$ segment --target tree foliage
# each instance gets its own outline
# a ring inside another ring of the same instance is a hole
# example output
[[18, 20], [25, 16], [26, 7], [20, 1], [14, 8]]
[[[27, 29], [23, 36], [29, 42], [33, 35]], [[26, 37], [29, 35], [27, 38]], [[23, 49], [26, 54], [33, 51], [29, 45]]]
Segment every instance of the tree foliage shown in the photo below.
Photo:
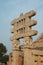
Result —
[[7, 51], [6, 46], [4, 44], [0, 43], [0, 62], [5, 63], [7, 63], [8, 59], [8, 55], [6, 55]]

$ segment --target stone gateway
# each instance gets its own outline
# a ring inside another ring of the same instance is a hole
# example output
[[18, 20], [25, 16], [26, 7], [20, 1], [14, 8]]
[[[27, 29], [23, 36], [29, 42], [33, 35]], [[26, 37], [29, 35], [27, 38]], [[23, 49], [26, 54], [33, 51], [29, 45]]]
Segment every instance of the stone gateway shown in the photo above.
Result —
[[[37, 23], [37, 21], [35, 20], [30, 19], [37, 14], [36, 13], [34, 10], [31, 11], [25, 14], [21, 14], [19, 18], [16, 19], [11, 22], [11, 26], [12, 24], [14, 28], [11, 30], [11, 33], [13, 33], [13, 36], [11, 37], [12, 45], [12, 52], [9, 56], [10, 60], [8, 63], [10, 65], [43, 65], [43, 38], [40, 38], [33, 42], [32, 37], [33, 36], [37, 35], [37, 31], [36, 30], [32, 30], [32, 27], [36, 25]], [[20, 45], [20, 43], [19, 39], [23, 39], [23, 45]], [[11, 54], [12, 54], [12, 55], [11, 56]]]

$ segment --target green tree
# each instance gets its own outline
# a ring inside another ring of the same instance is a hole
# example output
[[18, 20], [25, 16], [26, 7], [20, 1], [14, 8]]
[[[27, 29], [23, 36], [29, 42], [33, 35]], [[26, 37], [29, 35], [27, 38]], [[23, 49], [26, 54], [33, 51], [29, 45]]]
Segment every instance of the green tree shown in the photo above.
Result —
[[6, 55], [7, 51], [6, 46], [4, 44], [0, 43], [0, 62], [5, 63], [7, 63], [8, 59], [8, 55]]

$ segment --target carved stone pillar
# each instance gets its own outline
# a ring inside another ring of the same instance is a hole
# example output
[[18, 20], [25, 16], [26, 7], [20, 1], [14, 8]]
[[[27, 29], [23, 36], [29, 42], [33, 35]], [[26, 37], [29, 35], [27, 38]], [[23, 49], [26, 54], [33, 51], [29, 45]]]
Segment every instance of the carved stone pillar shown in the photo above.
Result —
[[13, 50], [12, 48], [13, 51], [12, 52], [13, 56], [13, 60], [12, 65], [19, 65], [18, 61], [19, 55], [19, 40], [15, 40], [12, 42], [12, 46]]
[[24, 40], [24, 45], [23, 49], [24, 53], [24, 65], [33, 65], [34, 63], [31, 51], [31, 49], [29, 48], [32, 43], [32, 38], [30, 37], [25, 37]]

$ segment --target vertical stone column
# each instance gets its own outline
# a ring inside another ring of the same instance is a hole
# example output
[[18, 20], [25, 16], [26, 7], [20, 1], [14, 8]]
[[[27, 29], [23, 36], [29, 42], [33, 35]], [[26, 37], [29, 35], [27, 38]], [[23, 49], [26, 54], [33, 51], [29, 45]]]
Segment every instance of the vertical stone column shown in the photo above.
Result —
[[41, 58], [42, 57], [38, 56], [37, 61], [37, 65], [41, 65]]
[[13, 50], [12, 48], [13, 60], [12, 65], [19, 65], [18, 61], [19, 55], [19, 40], [15, 40], [12, 42], [12, 46]]
[[32, 40], [31, 37], [25, 37], [24, 40], [24, 45], [23, 49], [24, 53], [24, 65], [33, 65], [34, 64], [35, 65], [34, 62], [31, 51], [32, 50], [28, 47], [32, 44]]

